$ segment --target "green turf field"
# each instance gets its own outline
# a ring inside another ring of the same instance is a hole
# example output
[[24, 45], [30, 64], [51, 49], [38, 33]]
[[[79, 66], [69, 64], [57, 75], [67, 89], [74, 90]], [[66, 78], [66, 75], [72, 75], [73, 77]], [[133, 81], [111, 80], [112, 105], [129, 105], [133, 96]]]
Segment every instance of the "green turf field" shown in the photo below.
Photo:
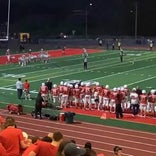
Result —
[[100, 84], [104, 85], [109, 84], [110, 88], [124, 86], [122, 85], [127, 84], [130, 88], [138, 86], [142, 89], [144, 89], [148, 91], [152, 88], [156, 88], [156, 52], [146, 51], [124, 51], [124, 60], [121, 64], [118, 50], [113, 51], [109, 50], [109, 51], [100, 52], [89, 54], [88, 63], [88, 70], [83, 70], [83, 60], [80, 55], [68, 57], [58, 58], [53, 58], [50, 62], [46, 64], [41, 63], [34, 63], [29, 65], [25, 67], [22, 67], [17, 64], [5, 65], [0, 66], [0, 107], [4, 108], [6, 104], [11, 103], [16, 103], [24, 105], [24, 108], [28, 111], [32, 110], [34, 104], [34, 100], [30, 101], [22, 100], [18, 100], [17, 98], [15, 86], [18, 77], [22, 77], [23, 83], [25, 79], [28, 79], [31, 85], [31, 91], [32, 91], [31, 95], [34, 99], [36, 97], [36, 93], [39, 89], [41, 83], [46, 81], [49, 77], [54, 83], [59, 84], [60, 81], [65, 80], [73, 80], [92, 81], [96, 81], [100, 82]]

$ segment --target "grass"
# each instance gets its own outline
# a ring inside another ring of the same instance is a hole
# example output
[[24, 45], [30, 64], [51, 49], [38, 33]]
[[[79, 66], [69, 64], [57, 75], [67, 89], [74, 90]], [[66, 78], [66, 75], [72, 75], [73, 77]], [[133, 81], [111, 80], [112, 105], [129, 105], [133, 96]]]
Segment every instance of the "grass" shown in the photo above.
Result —
[[[146, 89], [148, 93], [149, 89], [156, 88], [155, 78], [156, 80], [156, 52], [152, 51], [153, 52], [147, 51], [134, 51], [130, 50], [124, 51], [124, 60], [121, 64], [118, 50], [108, 50], [108, 51], [89, 54], [88, 63], [88, 70], [83, 70], [83, 60], [81, 55], [69, 56], [58, 58], [54, 58], [50, 60], [46, 65], [41, 62], [31, 64], [25, 67], [22, 67], [17, 64], [5, 65], [0, 66], [0, 93], [1, 97], [0, 102], [0, 107], [5, 108], [7, 103], [13, 103], [22, 104], [24, 107], [24, 111], [31, 112], [34, 107], [34, 100], [30, 101], [22, 100], [17, 99], [15, 84], [18, 77], [22, 77], [22, 82], [27, 78], [31, 85], [31, 91], [33, 91], [31, 94], [32, 98], [35, 98], [40, 86], [42, 82], [45, 82], [50, 77], [54, 84], [59, 84], [63, 80], [74, 80], [72, 79], [78, 80], [95, 82], [96, 81], [100, 82], [100, 84], [104, 85], [109, 84], [110, 88], [118, 87], [122, 86], [126, 84], [131, 88], [138, 86], [142, 89]], [[112, 121], [110, 122], [116, 126], [117, 126], [118, 122], [116, 123]], [[121, 124], [124, 125], [124, 122]]]

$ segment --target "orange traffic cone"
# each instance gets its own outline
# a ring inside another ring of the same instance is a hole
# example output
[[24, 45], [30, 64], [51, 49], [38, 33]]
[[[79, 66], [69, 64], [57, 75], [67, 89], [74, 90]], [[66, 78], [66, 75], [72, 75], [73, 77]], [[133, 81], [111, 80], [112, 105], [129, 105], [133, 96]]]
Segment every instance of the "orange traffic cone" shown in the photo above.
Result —
[[107, 115], [104, 111], [104, 114], [103, 112], [100, 118], [101, 119], [107, 119]]

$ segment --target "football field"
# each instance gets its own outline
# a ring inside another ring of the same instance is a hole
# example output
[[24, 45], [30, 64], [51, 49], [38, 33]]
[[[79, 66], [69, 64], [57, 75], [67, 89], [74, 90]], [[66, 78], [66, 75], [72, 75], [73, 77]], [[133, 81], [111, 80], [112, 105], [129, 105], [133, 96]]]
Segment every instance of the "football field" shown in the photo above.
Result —
[[66, 56], [57, 58], [53, 58], [46, 64], [40, 62], [32, 63], [24, 67], [19, 66], [19, 64], [15, 64], [1, 65], [0, 68], [0, 101], [0, 107], [5, 108], [6, 104], [11, 103], [22, 104], [27, 111], [32, 110], [34, 104], [34, 100], [29, 101], [23, 99], [18, 101], [17, 94], [15, 84], [18, 78], [21, 77], [23, 83], [26, 78], [30, 82], [31, 88], [31, 97], [34, 99], [36, 96], [40, 86], [42, 82], [44, 82], [49, 78], [52, 80], [53, 84], [59, 84], [60, 81], [77, 80], [95, 82], [100, 82], [101, 85], [109, 85], [111, 89], [115, 87], [120, 87], [126, 84], [131, 88], [138, 86], [142, 89], [145, 89], [147, 92], [152, 89], [156, 89], [156, 52], [152, 51], [143, 51], [125, 50], [124, 53], [123, 62], [120, 62], [120, 57], [119, 55], [120, 51], [116, 50], [108, 50], [108, 51], [89, 53], [88, 60], [88, 70], [83, 70], [83, 59], [81, 55]]

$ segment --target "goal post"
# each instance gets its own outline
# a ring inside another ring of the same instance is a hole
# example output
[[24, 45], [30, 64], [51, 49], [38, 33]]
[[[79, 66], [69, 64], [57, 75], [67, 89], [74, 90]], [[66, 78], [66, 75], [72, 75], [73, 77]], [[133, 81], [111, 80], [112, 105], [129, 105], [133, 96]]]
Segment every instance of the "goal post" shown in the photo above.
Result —
[[1, 9], [0, 15], [1, 13], [0, 18], [0, 41], [8, 41], [9, 39], [10, 22], [10, 0], [0, 0], [0, 4], [2, 11]]

